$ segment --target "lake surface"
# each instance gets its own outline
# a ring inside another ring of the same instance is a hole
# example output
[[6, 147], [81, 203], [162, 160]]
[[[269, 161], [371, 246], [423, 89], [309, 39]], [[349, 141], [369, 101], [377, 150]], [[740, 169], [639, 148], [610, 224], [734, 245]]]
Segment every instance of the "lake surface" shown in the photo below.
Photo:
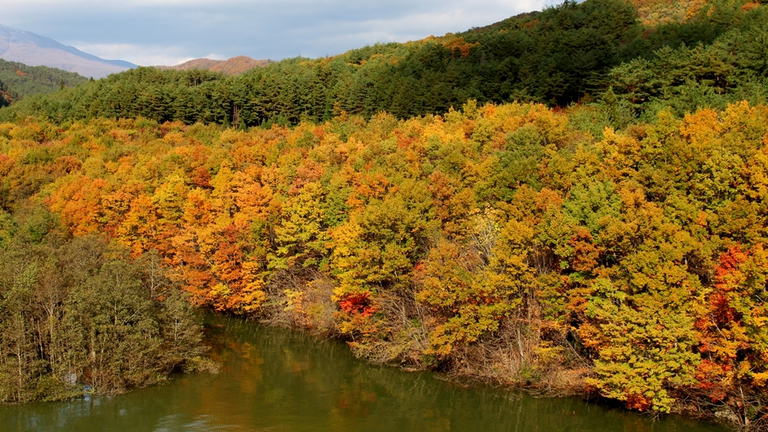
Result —
[[661, 432], [722, 431], [726, 429], [675, 416], [655, 421], [647, 416], [588, 404], [577, 398], [534, 398], [526, 394], [485, 386], [466, 388], [440, 380], [432, 373], [409, 373], [394, 368], [369, 365], [353, 357], [343, 342], [321, 339], [295, 331], [267, 327], [232, 318], [210, 317], [208, 336], [213, 356], [223, 364], [221, 373], [176, 376], [169, 384], [140, 390], [112, 398], [89, 398], [63, 402], [30, 404], [16, 407], [0, 407], [0, 431], [11, 431], [396, 431], [512, 431], [516, 432], [583, 431]]

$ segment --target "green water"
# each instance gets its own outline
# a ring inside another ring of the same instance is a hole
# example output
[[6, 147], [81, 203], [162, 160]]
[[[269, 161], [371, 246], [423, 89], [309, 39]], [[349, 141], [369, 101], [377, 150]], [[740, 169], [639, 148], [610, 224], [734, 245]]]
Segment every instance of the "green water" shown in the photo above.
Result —
[[442, 381], [432, 373], [410, 373], [387, 367], [373, 366], [353, 358], [346, 346], [338, 341], [324, 340], [290, 330], [270, 328], [234, 319], [215, 317], [210, 320], [208, 335], [214, 357], [224, 365], [220, 374], [178, 376], [170, 383], [111, 398], [94, 398], [0, 408], [0, 431], [345, 431], [543, 431], [676, 431], [723, 431], [717, 427], [678, 417], [671, 417], [655, 421], [647, 416], [587, 404], [576, 398], [534, 398], [527, 395], [486, 386], [466, 388]]

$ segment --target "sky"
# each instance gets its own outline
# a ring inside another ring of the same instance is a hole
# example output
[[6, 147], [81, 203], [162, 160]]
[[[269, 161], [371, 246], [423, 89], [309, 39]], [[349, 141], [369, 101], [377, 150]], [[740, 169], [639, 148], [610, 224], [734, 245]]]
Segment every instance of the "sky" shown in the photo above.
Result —
[[106, 59], [126, 60], [139, 65], [174, 65], [195, 58], [225, 59], [239, 55], [276, 60], [299, 56], [314, 58], [339, 54], [351, 49], [379, 43], [408, 41], [488, 25], [520, 13], [543, 9], [546, 5], [559, 4], [561, 0], [135, 0], [2, 0], [0, 24], [41, 35]]

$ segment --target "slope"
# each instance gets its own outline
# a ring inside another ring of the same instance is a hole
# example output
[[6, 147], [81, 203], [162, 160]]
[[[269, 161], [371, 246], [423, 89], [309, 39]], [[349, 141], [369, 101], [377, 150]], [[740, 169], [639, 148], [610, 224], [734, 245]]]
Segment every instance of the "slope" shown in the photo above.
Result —
[[[680, 112], [703, 101], [684, 100], [690, 86], [699, 86], [697, 93], [709, 94], [708, 106], [720, 107], [749, 93], [751, 103], [766, 97], [762, 83], [766, 76], [761, 44], [768, 31], [768, 8], [738, 0], [710, 0], [698, 13], [684, 21], [643, 26], [636, 8], [623, 0], [587, 0], [580, 3], [570, 2], [535, 13], [523, 14], [486, 27], [405, 43], [375, 44], [332, 57], [316, 59], [295, 58], [252, 69], [238, 76], [228, 77], [207, 70], [161, 71], [154, 68], [141, 68], [114, 75], [105, 80], [19, 104], [9, 110], [0, 111], [0, 120], [39, 115], [55, 121], [94, 117], [130, 118], [143, 117], [159, 121], [204, 122], [246, 127], [275, 124], [295, 124], [304, 119], [327, 120], [343, 112], [370, 117], [384, 110], [400, 118], [447, 112], [471, 99], [481, 102], [531, 101], [559, 107], [618, 99], [610, 116], [620, 125], [675, 98]], [[673, 80], [664, 79], [670, 68], [679, 71]]]
[[100, 78], [110, 74], [124, 71], [136, 67], [133, 63], [119, 60], [106, 60], [79, 50], [73, 47], [64, 45], [52, 39], [29, 32], [0, 25], [0, 58], [33, 66], [47, 66], [81, 74], [88, 77]]
[[0, 59], [0, 89], [3, 93], [0, 97], [4, 99], [6, 105], [30, 95], [53, 92], [64, 87], [72, 87], [88, 81], [88, 79], [78, 74], [44, 66], [28, 66], [20, 63], [7, 61]]
[[254, 68], [266, 66], [274, 62], [270, 60], [256, 60], [247, 56], [239, 56], [224, 60], [216, 60], [204, 58], [194, 59], [175, 66], [156, 66], [161, 70], [196, 70], [200, 69], [223, 73], [225, 75], [239, 75]]

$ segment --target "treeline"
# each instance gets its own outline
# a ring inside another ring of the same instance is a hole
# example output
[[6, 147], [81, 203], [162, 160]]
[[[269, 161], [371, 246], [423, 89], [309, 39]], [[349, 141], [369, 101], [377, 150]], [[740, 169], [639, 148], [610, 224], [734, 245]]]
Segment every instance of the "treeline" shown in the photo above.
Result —
[[[370, 360], [435, 369], [507, 383], [597, 394], [638, 410], [689, 411], [758, 427], [767, 421], [768, 334], [766, 305], [768, 185], [768, 108], [740, 102], [718, 112], [705, 108], [679, 118], [663, 109], [651, 123], [591, 133], [601, 112], [587, 105], [557, 112], [537, 104], [467, 105], [460, 111], [401, 120], [384, 113], [371, 118], [343, 115], [324, 123], [303, 122], [295, 127], [254, 128], [246, 132], [211, 125], [99, 119], [62, 125], [33, 121], [0, 125], [0, 203], [7, 213], [18, 212], [25, 195], [41, 201], [75, 237], [105, 235], [128, 248], [136, 260], [156, 252], [169, 271], [167, 277], [191, 295], [196, 304], [213, 309], [326, 331], [348, 339], [355, 353]], [[126, 263], [101, 266], [79, 290], [101, 290], [115, 272], [131, 268]], [[26, 309], [9, 305], [3, 328], [36, 332], [34, 324], [19, 324]], [[38, 263], [39, 272], [73, 268], [27, 258], [2, 262]], [[114, 298], [109, 292], [85, 293], [90, 308]], [[128, 299], [150, 295], [138, 281], [125, 290]], [[9, 352], [6, 363], [19, 359]]]
[[[725, 109], [729, 102], [747, 100], [754, 104], [768, 102], [768, 59], [765, 54], [768, 47], [768, 9], [749, 2], [750, 8], [727, 10], [714, 21], [721, 22], [720, 28], [724, 28], [726, 23], [731, 23], [732, 28], [713, 39], [711, 44], [698, 44], [688, 41], [675, 48], [671, 45], [663, 47], [654, 52], [654, 56], [646, 58], [638, 57], [628, 61], [608, 72], [606, 81], [611, 85], [610, 95], [603, 94], [603, 102], [617, 94], [620, 102], [610, 101], [617, 106], [621, 106], [631, 118], [649, 112], [643, 119], [647, 121], [653, 118], [660, 108], [670, 108], [676, 115], [681, 116], [702, 107]], [[710, 31], [705, 26], [699, 30], [705, 35]], [[744, 9], [753, 12], [743, 13]]]
[[708, 99], [695, 102], [723, 103], [749, 96], [754, 99], [765, 98], [765, 66], [762, 62], [768, 15], [766, 8], [740, 0], [711, 0], [688, 20], [645, 27], [639, 22], [636, 8], [623, 0], [589, 0], [579, 3], [569, 1], [541, 12], [520, 15], [487, 27], [409, 43], [376, 44], [337, 56], [313, 60], [301, 58], [284, 60], [233, 78], [205, 71], [159, 71], [150, 67], [132, 70], [50, 95], [32, 98], [0, 112], [0, 118], [10, 120], [35, 115], [59, 123], [71, 120], [93, 118], [148, 118], [159, 122], [170, 121], [213, 123], [242, 127], [296, 124], [302, 119], [325, 121], [343, 112], [369, 117], [385, 110], [398, 118], [446, 112], [470, 99], [486, 102], [532, 101], [554, 106], [601, 101], [613, 85], [611, 96], [619, 95], [617, 121], [635, 117], [656, 106], [654, 102], [692, 105], [690, 92], [705, 93]]
[[0, 59], [0, 108], [7, 106], [30, 95], [51, 93], [55, 91], [85, 83], [88, 79], [76, 73], [43, 66], [28, 66], [21, 63], [7, 61]]
[[89, 393], [112, 394], [165, 381], [174, 370], [211, 369], [211, 362], [205, 358], [206, 349], [202, 342], [202, 328], [186, 295], [167, 280], [157, 255], [148, 254], [136, 260], [129, 258], [124, 248], [109, 245], [101, 236], [73, 237], [62, 229], [57, 216], [40, 207], [27, 203], [13, 215], [0, 211], [0, 402], [9, 403], [63, 399]]

